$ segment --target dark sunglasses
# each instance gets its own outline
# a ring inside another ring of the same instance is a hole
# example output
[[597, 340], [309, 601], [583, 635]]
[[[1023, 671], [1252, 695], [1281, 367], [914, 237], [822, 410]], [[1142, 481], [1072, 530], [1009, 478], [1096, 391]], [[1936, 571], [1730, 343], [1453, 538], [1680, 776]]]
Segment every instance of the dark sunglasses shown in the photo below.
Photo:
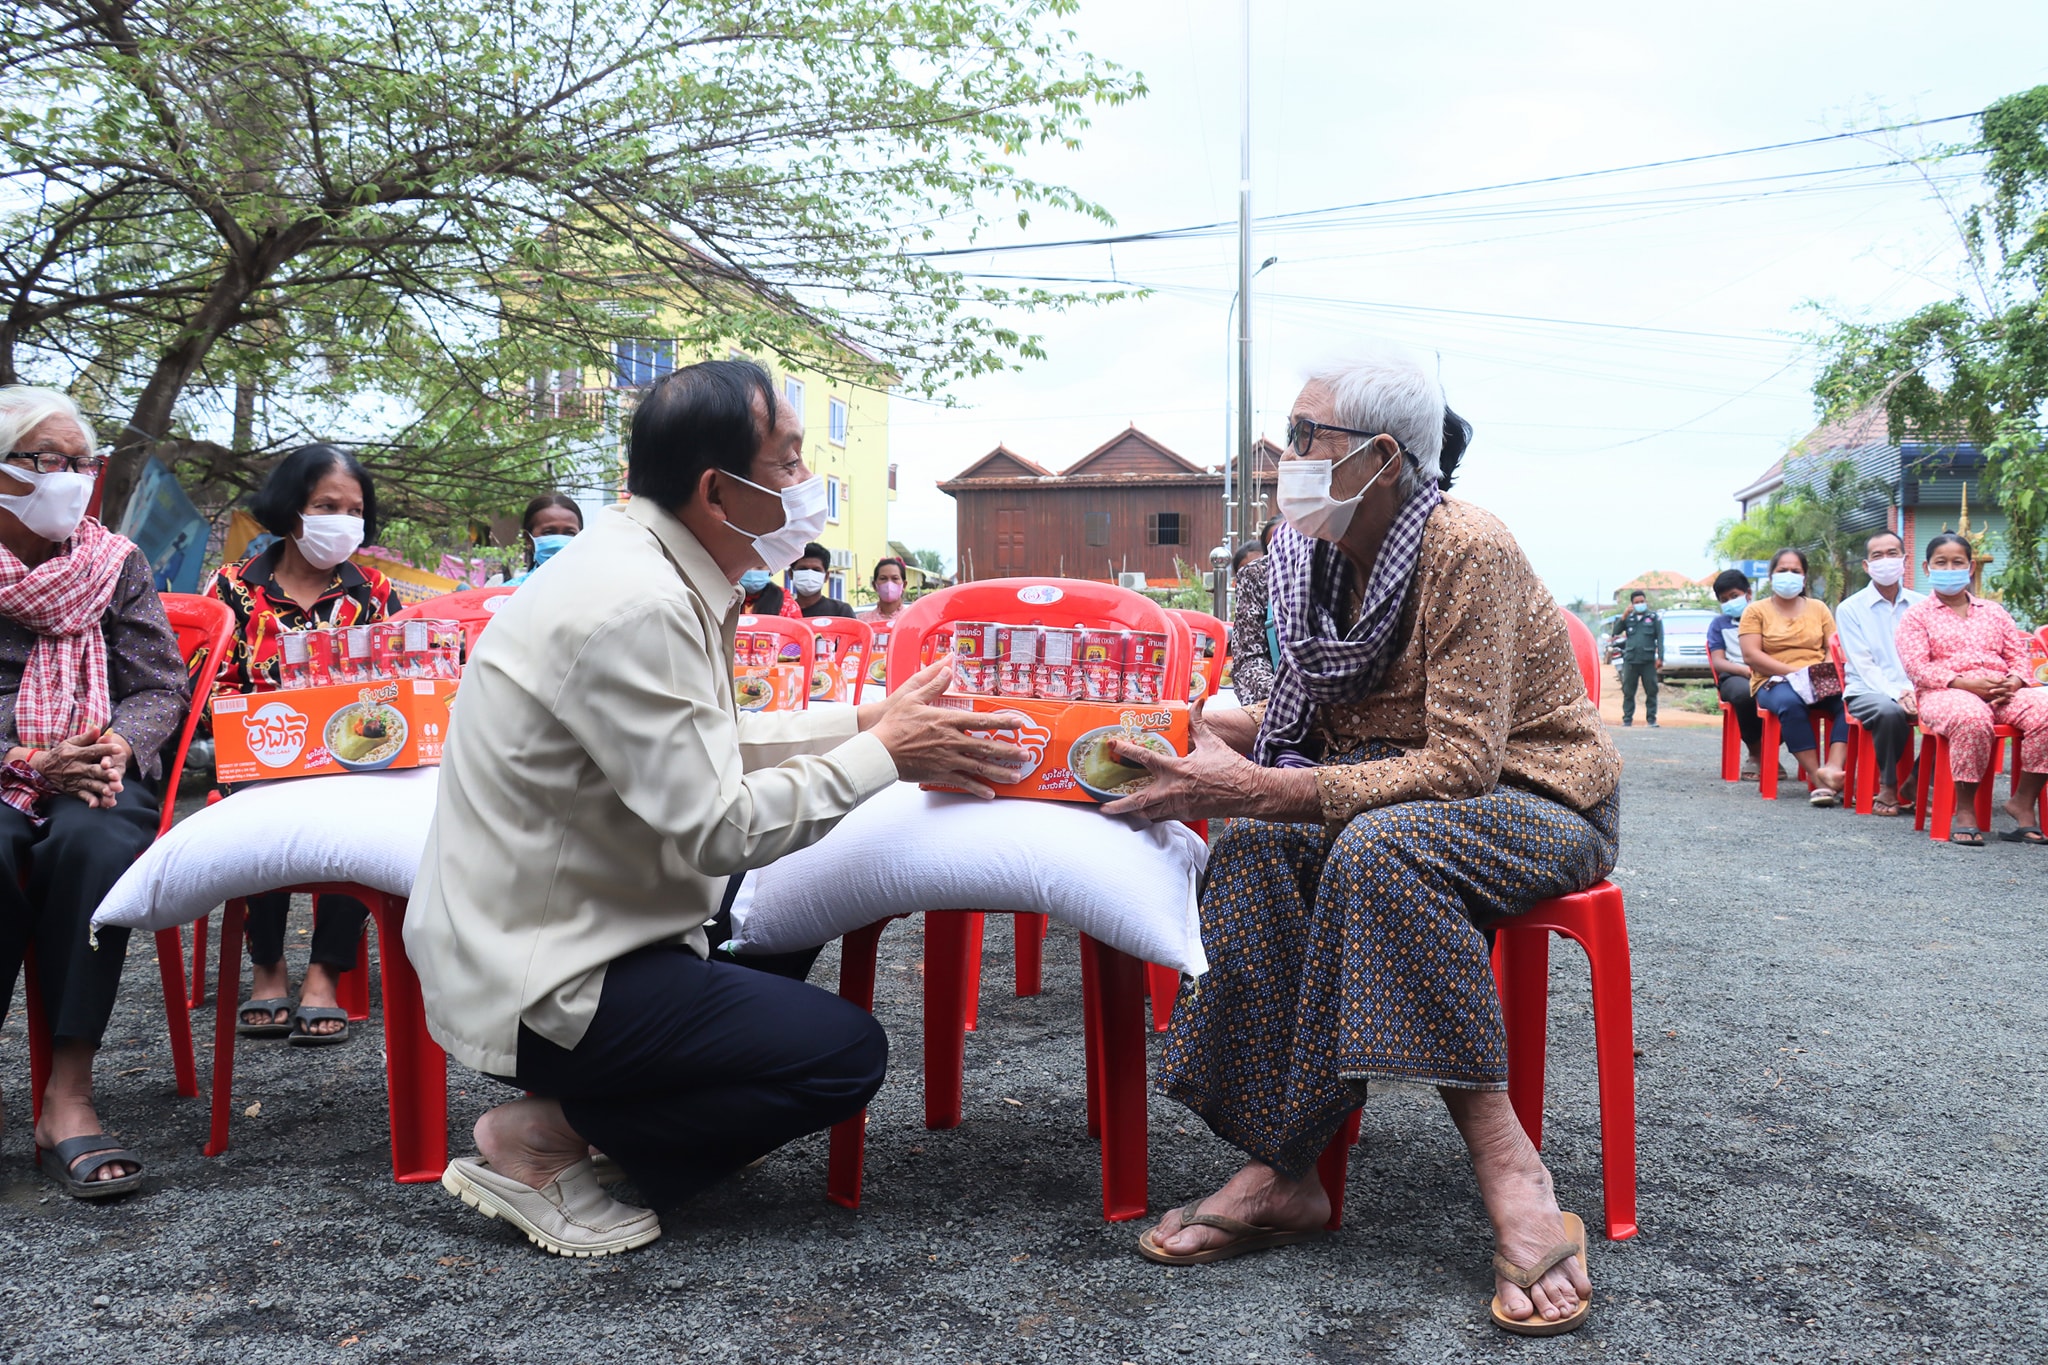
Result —
[[1386, 433], [1379, 431], [1368, 431], [1313, 421], [1299, 417], [1290, 419], [1286, 432], [1286, 443], [1289, 451], [1299, 457], [1306, 457], [1317, 440], [1325, 433], [1347, 435], [1369, 440]]

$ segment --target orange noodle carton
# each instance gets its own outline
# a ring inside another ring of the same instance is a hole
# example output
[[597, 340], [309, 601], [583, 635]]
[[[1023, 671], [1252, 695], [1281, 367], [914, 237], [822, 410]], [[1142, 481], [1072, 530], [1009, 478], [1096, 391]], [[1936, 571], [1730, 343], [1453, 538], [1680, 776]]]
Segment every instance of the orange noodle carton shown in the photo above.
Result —
[[1189, 747], [1189, 705], [1172, 699], [1142, 705], [948, 693], [935, 701], [937, 706], [988, 713], [1015, 711], [1030, 720], [1021, 730], [980, 732], [981, 736], [1017, 746], [1024, 771], [1016, 781], [992, 787], [997, 796], [1106, 803], [1143, 789], [1153, 780], [1146, 769], [1125, 762], [1113, 752], [1109, 741], [1120, 738], [1163, 754], [1186, 755]]
[[384, 770], [439, 765], [459, 682], [449, 678], [393, 678], [366, 683], [334, 683], [267, 692], [216, 697], [212, 704], [216, 771], [221, 783]]

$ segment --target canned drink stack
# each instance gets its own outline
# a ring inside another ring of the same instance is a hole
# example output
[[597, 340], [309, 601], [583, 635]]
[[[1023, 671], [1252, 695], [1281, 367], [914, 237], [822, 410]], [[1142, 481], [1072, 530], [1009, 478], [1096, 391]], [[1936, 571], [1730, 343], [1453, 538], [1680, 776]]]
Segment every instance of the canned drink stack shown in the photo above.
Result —
[[1034, 674], [1038, 661], [1040, 629], [1036, 627], [1000, 626], [996, 629], [998, 653], [997, 666], [997, 691], [999, 695], [1030, 698], [1034, 696]]
[[1082, 667], [1079, 661], [1081, 632], [1073, 629], [1049, 628], [1042, 631], [1040, 637], [1040, 658], [1033, 675], [1035, 695], [1041, 699], [1060, 701], [1080, 699], [1083, 695]]
[[1000, 651], [997, 625], [983, 622], [958, 622], [953, 625], [953, 653], [954, 687], [962, 693], [985, 696], [997, 694]]

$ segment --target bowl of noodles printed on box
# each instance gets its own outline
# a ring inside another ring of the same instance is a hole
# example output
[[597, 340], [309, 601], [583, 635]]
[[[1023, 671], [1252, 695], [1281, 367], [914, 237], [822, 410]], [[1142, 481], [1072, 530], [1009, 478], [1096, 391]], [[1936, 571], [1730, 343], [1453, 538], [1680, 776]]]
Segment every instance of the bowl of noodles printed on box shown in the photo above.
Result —
[[349, 705], [331, 715], [323, 729], [323, 742], [334, 759], [345, 770], [361, 772], [387, 769], [404, 750], [408, 733], [405, 717], [394, 707], [382, 701], [365, 699]]
[[768, 708], [774, 699], [774, 684], [770, 677], [752, 674], [736, 676], [734, 683], [737, 710], [745, 712], [759, 712]]
[[1068, 767], [1077, 783], [1098, 802], [1107, 803], [1143, 790], [1155, 780], [1146, 769], [1119, 757], [1110, 746], [1112, 741], [1121, 740], [1171, 757], [1176, 752], [1164, 735], [1127, 723], [1102, 727], [1085, 732], [1074, 741], [1069, 750]]

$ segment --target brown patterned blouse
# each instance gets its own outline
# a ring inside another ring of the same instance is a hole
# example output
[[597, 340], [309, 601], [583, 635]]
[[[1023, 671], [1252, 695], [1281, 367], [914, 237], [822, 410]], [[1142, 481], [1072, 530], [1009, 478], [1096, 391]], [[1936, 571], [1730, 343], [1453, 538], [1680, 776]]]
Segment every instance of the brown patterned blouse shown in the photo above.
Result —
[[1617, 787], [1622, 765], [1585, 690], [1560, 611], [1503, 523], [1476, 505], [1446, 497], [1426, 522], [1417, 570], [1398, 630], [1396, 652], [1380, 690], [1363, 702], [1327, 708], [1317, 716], [1314, 733], [1332, 748], [1376, 737], [1403, 748], [1401, 757], [1352, 765], [1327, 765], [1317, 770], [1325, 823], [1342, 825], [1359, 812], [1415, 799], [1451, 800], [1483, 795], [1503, 782], [1585, 811]]

